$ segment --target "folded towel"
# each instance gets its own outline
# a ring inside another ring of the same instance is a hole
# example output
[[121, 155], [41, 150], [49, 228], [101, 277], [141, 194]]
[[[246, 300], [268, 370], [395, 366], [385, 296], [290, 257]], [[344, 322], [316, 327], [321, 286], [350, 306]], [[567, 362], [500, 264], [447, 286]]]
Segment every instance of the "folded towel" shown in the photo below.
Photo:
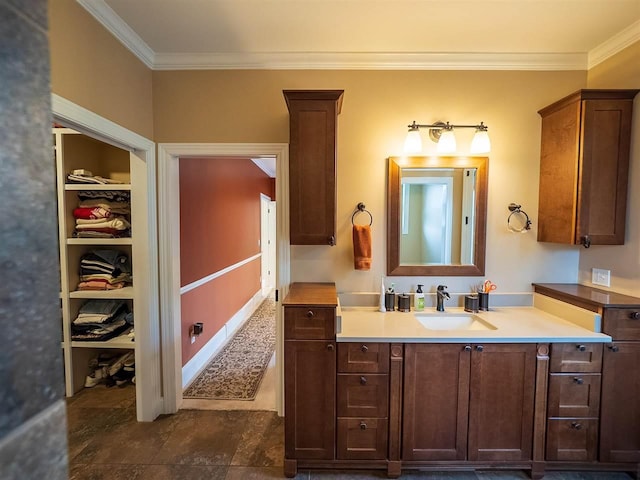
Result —
[[370, 270], [371, 266], [372, 249], [371, 230], [370, 225], [353, 225], [354, 267], [357, 270]]

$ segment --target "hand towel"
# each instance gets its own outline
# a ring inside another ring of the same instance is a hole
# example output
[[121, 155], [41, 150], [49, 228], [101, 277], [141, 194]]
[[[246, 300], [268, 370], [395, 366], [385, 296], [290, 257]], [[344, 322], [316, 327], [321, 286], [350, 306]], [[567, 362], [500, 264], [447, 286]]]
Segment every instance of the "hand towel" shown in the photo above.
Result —
[[371, 230], [370, 225], [353, 225], [354, 266], [355, 270], [370, 270], [371, 266], [372, 249]]

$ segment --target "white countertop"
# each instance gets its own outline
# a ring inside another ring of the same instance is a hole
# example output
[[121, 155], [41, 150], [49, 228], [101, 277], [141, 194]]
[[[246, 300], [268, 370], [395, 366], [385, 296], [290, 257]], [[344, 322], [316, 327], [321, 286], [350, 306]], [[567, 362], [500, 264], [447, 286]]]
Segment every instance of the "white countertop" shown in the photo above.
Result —
[[[380, 312], [373, 308], [363, 307], [342, 307], [338, 309], [338, 342], [363, 342], [446, 343], [533, 343], [588, 342], [603, 343], [612, 341], [611, 337], [584, 327], [589, 325], [599, 330], [600, 316], [596, 313], [572, 306], [564, 313], [563, 306], [554, 305], [553, 314], [537, 307], [501, 307], [474, 314], [495, 327], [491, 330], [431, 330], [423, 326], [414, 315], [417, 312]], [[468, 314], [461, 308], [446, 308], [445, 315]], [[421, 313], [437, 314], [434, 308], [430, 308]]]

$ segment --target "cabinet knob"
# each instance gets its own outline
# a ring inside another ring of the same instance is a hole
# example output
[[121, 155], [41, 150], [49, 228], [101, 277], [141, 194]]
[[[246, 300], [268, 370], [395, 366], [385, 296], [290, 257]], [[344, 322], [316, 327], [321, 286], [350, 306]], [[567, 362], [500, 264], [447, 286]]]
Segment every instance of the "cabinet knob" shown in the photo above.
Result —
[[312, 318], [314, 316], [314, 312], [310, 310], [306, 313], [306, 317], [308, 318]]
[[586, 350], [586, 346], [584, 345], [576, 345], [576, 347], [579, 351], [584, 352]]
[[366, 385], [367, 381], [367, 380], [365, 376], [361, 376], [360, 378], [360, 382], [362, 385]]
[[360, 425], [360, 429], [362, 430], [366, 430], [367, 428], [367, 424], [365, 422], [361, 422]]
[[580, 423], [576, 422], [572, 422], [570, 427], [576, 430], [580, 430], [582, 429], [582, 425]]
[[484, 349], [483, 345], [477, 345], [476, 347], [476, 351], [481, 352], [484, 350]]
[[335, 235], [334, 237], [333, 235], [328, 237], [328, 244], [331, 246], [335, 246], [336, 242], [335, 239]]
[[619, 351], [619, 347], [616, 345], [609, 345], [608, 347], [610, 351], [614, 352], [614, 353]]
[[580, 237], [580, 242], [585, 248], [589, 248], [591, 245], [591, 240], [589, 236], [587, 235]]
[[334, 345], [332, 344], [328, 344], [327, 346], [327, 350], [329, 351], [333, 351], [334, 349]]
[[629, 318], [633, 320], [637, 320], [640, 319], [640, 312], [636, 311], [637, 312], [632, 312], [629, 314]]
[[579, 377], [574, 377], [573, 379], [576, 384], [581, 385], [585, 382], [584, 381], [583, 378]]
[[472, 348], [470, 345], [466, 345], [465, 347], [464, 345], [464, 351], [469, 352], [473, 349]]
[[367, 345], [364, 345], [364, 343], [361, 347], [361, 351], [364, 353], [365, 353], [369, 350], [368, 349]]

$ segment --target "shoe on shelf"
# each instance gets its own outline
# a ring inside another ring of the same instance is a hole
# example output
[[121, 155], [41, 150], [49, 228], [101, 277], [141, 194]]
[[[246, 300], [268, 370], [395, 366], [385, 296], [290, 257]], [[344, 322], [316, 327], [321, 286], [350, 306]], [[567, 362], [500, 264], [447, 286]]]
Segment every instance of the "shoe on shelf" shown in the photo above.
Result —
[[105, 373], [102, 367], [97, 367], [91, 374], [86, 376], [84, 385], [86, 388], [90, 388], [94, 387], [99, 384], [104, 382], [105, 377]]
[[135, 372], [135, 354], [124, 361], [123, 366], [123, 370], [129, 372]]
[[122, 369], [116, 373], [112, 378], [115, 382], [118, 387], [123, 387], [131, 381], [135, 373], [131, 371], [126, 371]]
[[130, 351], [123, 354], [119, 357], [112, 363], [109, 366], [107, 371], [109, 376], [114, 376], [124, 365], [125, 361], [130, 360], [128, 359], [134, 358], [134, 353]]

